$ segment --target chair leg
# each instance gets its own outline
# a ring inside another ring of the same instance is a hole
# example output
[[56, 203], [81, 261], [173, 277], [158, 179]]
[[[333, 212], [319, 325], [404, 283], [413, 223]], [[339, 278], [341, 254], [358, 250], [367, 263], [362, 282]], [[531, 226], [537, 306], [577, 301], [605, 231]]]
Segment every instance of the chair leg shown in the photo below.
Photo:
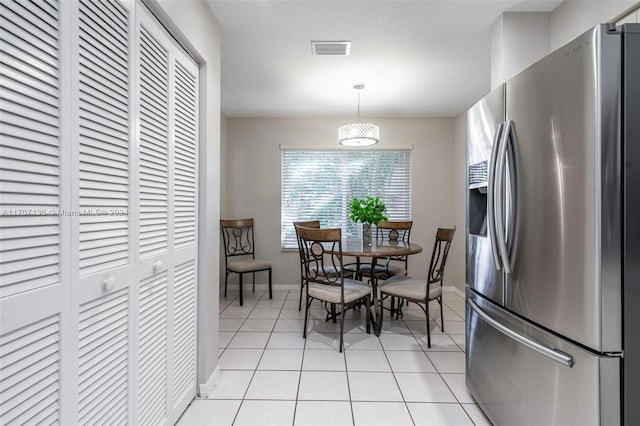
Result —
[[299, 311], [301, 311], [302, 296], [304, 291], [305, 284], [304, 279], [301, 279], [300, 293], [299, 302]]
[[[366, 319], [365, 317], [366, 323], [366, 328], [367, 334], [371, 334], [371, 311], [372, 297], [369, 295], [366, 300]], [[380, 330], [382, 327], [382, 323], [384, 315], [383, 305], [383, 299], [382, 294], [379, 301], [380, 307], [380, 313], [381, 311], [379, 322]]]
[[253, 283], [253, 291], [255, 294], [255, 272], [253, 272], [252, 275], [253, 281], [252, 279]]
[[438, 300], [440, 306], [441, 326], [441, 331], [444, 332], [444, 326], [443, 313], [442, 298], [441, 296]]
[[225, 281], [224, 294], [225, 300], [227, 296], [227, 285], [229, 272], [227, 271], [226, 270], [225, 277]]
[[269, 298], [272, 299], [272, 270], [270, 269], [268, 270], [269, 278], [268, 282], [269, 288]]
[[[366, 305], [365, 303], [366, 309], [366, 314], [365, 312], [366, 320], [366, 330], [367, 334], [370, 334], [370, 326], [371, 302], [371, 298], [369, 295], [366, 299]], [[383, 315], [383, 311], [381, 308], [381, 316]]]
[[395, 309], [395, 297], [393, 296], [391, 296], [390, 307], [390, 317], [393, 318], [393, 316]]
[[243, 306], [243, 275], [241, 272], [239, 275], [239, 292], [240, 302], [240, 306]]
[[308, 321], [309, 313], [309, 307], [312, 301], [308, 296], [305, 299], [305, 316], [303, 332], [303, 338], [307, 339], [306, 338]]
[[404, 307], [405, 301], [408, 307], [409, 303], [408, 300], [398, 298], [398, 303], [396, 309], [396, 319], [397, 319], [401, 316], [403, 316], [402, 308]]
[[429, 300], [427, 298], [426, 304], [426, 308], [425, 310], [426, 316], [427, 337], [428, 341], [428, 348], [431, 348], [430, 328], [430, 323], [429, 304]]

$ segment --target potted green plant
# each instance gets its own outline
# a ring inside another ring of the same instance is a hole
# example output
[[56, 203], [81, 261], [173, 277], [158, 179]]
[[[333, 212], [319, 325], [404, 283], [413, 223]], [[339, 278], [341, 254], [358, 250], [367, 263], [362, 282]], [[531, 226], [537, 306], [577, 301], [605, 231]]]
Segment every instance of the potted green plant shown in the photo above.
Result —
[[362, 199], [354, 198], [349, 205], [349, 219], [354, 222], [363, 224], [363, 245], [367, 246], [371, 246], [371, 225], [376, 225], [381, 221], [385, 221], [389, 219], [385, 214], [387, 210], [384, 202], [377, 196], [375, 197], [367, 196]]

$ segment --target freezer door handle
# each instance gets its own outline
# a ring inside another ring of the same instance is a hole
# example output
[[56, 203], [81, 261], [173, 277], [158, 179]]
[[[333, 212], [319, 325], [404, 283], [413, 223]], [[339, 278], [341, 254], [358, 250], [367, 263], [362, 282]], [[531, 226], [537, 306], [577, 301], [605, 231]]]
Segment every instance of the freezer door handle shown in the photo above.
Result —
[[[497, 158], [495, 185], [497, 189], [497, 195], [495, 204], [496, 216], [494, 211], [497, 232], [496, 237], [504, 271], [511, 274], [514, 270], [518, 244], [519, 226], [518, 222], [519, 218], [518, 181], [519, 168], [517, 156], [517, 144], [513, 120], [509, 120], [504, 123]], [[507, 222], [505, 224], [505, 216], [507, 209], [505, 202], [507, 191], [508, 184], [510, 199]], [[508, 170], [509, 181], [505, 184]], [[508, 223], [509, 230], [505, 229]]]
[[504, 133], [507, 144], [507, 155], [510, 181], [509, 182], [510, 193], [509, 224], [509, 232], [507, 238], [508, 257], [504, 260], [505, 264], [505, 272], [512, 273], [515, 268], [515, 264], [517, 256], [517, 251], [519, 243], [519, 222], [520, 218], [519, 209], [519, 168], [517, 150], [517, 140], [514, 123], [512, 120], [506, 122]]
[[535, 341], [516, 332], [505, 326], [494, 319], [485, 312], [472, 300], [468, 298], [468, 303], [473, 311], [486, 322], [497, 330], [524, 345], [560, 363], [572, 368], [574, 364], [574, 360], [571, 355], [557, 349], [551, 348]]
[[488, 186], [487, 195], [487, 215], [488, 231], [496, 270], [502, 270], [497, 244], [498, 244], [497, 240], [495, 216], [496, 207], [495, 202], [496, 197], [495, 190], [496, 190], [495, 179], [498, 152], [504, 124], [500, 123], [497, 128], [494, 137], [489, 166]]
[[509, 253], [505, 239], [507, 235], [505, 224], [505, 203], [506, 193], [505, 186], [507, 150], [509, 146], [508, 123], [504, 124], [496, 160], [495, 177], [494, 183], [495, 191], [495, 202], [494, 221], [496, 225], [496, 239], [502, 265], [506, 273], [511, 273], [509, 261]]

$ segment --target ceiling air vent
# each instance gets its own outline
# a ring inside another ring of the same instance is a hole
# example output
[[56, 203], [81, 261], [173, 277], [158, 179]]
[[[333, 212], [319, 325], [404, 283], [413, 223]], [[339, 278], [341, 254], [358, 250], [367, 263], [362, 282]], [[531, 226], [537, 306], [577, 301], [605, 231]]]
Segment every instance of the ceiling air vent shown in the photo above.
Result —
[[351, 41], [311, 41], [312, 53], [314, 55], [337, 55], [348, 56], [350, 52]]

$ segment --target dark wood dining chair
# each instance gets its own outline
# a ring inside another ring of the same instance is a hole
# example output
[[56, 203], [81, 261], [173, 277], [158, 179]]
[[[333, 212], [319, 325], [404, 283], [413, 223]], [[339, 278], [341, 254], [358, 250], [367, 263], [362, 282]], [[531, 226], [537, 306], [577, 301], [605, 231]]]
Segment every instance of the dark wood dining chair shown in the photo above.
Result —
[[255, 258], [254, 223], [254, 218], [247, 219], [220, 220], [221, 229], [223, 240], [225, 259], [225, 286], [224, 295], [226, 299], [227, 291], [228, 277], [230, 273], [237, 273], [239, 276], [239, 292], [240, 306], [243, 306], [243, 275], [246, 273], [252, 273], [253, 277], [253, 290], [255, 293], [255, 272], [268, 271], [268, 280], [269, 298], [272, 299], [272, 264], [268, 261]]
[[319, 220], [310, 220], [308, 221], [299, 221], [293, 222], [294, 227], [296, 231], [297, 240], [300, 257], [300, 277], [301, 275], [300, 284], [299, 312], [301, 310], [302, 300], [302, 296], [306, 286], [306, 282], [304, 278], [303, 269], [303, 263], [302, 261], [303, 257], [301, 254], [302, 249], [302, 245], [298, 233], [297, 229], [299, 226], [303, 227], [319, 229], [321, 225]]
[[305, 302], [305, 315], [303, 336], [306, 340], [309, 315], [309, 307], [314, 299], [334, 305], [336, 315], [340, 317], [340, 333], [339, 352], [343, 351], [344, 320], [346, 311], [355, 307], [361, 302], [365, 302], [366, 310], [366, 331], [370, 334], [370, 321], [371, 287], [367, 284], [344, 276], [341, 229], [321, 229], [301, 227], [296, 227], [301, 244], [300, 252], [304, 278], [307, 288]]
[[[409, 244], [413, 221], [381, 221], [376, 227], [376, 244], [385, 245]], [[375, 268], [375, 274], [378, 279], [385, 279], [397, 275], [407, 275], [408, 267], [408, 255], [394, 256], [387, 257], [385, 261], [378, 263]], [[357, 275], [360, 277], [371, 277], [371, 266], [367, 264], [362, 264], [358, 270]]]
[[[413, 221], [381, 221], [376, 227], [376, 244], [384, 245], [410, 244], [411, 232]], [[403, 255], [399, 256], [390, 256], [376, 264], [374, 273], [376, 280], [385, 280], [397, 275], [407, 275], [408, 271], [408, 255]], [[371, 264], [361, 264], [355, 277], [359, 279], [372, 279]], [[402, 306], [400, 304], [396, 307], [395, 297], [392, 296], [389, 310], [393, 313]]]
[[[442, 301], [442, 290], [444, 271], [449, 251], [455, 232], [455, 228], [451, 229], [438, 228], [436, 235], [434, 246], [427, 274], [427, 279], [418, 279], [407, 276], [395, 276], [378, 284], [381, 297], [379, 302], [381, 307], [385, 296], [391, 296], [418, 304], [422, 308], [425, 313], [426, 317], [428, 347], [431, 348], [430, 327], [429, 301], [435, 300], [439, 303], [440, 309], [441, 330], [444, 332], [444, 327]], [[382, 315], [379, 322], [382, 322]], [[396, 320], [398, 315], [396, 311]]]

